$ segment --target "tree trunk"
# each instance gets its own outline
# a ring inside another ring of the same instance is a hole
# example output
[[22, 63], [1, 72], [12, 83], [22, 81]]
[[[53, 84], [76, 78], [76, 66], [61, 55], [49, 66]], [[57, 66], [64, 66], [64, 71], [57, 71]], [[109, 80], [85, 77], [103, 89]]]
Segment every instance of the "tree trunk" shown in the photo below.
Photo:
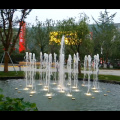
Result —
[[4, 62], [4, 72], [8, 72], [8, 67], [9, 57], [7, 51], [5, 51]]

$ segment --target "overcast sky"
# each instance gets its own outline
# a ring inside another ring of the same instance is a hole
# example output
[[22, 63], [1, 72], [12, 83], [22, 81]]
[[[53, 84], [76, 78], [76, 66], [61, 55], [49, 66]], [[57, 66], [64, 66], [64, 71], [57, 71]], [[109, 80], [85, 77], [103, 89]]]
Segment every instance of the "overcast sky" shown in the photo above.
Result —
[[[83, 13], [83, 12], [89, 17], [90, 23], [91, 24], [92, 24], [95, 22], [93, 21], [91, 16], [92, 16], [96, 19], [94, 20], [98, 20], [101, 10], [104, 14], [104, 10], [106, 9], [33, 9], [29, 15], [27, 17], [25, 21], [28, 23], [34, 24], [35, 26], [35, 20], [37, 15], [38, 19], [38, 20], [43, 22], [47, 19], [51, 19], [56, 21], [57, 20], [69, 19], [67, 18], [71, 17], [76, 17], [76, 21], [77, 21], [79, 14], [79, 13]], [[120, 23], [120, 9], [107, 9], [107, 10], [109, 13], [109, 15], [116, 13], [116, 16], [114, 18], [114, 22], [116, 23]]]

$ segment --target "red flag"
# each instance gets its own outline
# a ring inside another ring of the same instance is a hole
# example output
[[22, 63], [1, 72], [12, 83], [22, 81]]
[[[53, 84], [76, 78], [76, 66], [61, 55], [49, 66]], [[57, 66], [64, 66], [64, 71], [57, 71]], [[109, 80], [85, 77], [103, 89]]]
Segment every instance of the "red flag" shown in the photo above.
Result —
[[19, 23], [22, 24], [19, 36], [19, 53], [25, 50], [25, 33], [26, 27], [26, 23], [22, 21], [22, 22]]

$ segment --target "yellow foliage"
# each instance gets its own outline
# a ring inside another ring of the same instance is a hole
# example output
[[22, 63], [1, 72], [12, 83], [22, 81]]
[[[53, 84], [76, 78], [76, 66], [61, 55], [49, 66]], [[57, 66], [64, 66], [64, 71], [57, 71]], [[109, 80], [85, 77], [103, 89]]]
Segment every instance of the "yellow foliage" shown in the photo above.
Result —
[[49, 44], [55, 43], [60, 44], [61, 43], [61, 39], [62, 35], [65, 35], [65, 44], [68, 45], [72, 45], [70, 44], [74, 45], [78, 42], [76, 42], [77, 40], [77, 36], [76, 32], [74, 33], [70, 31], [59, 31], [55, 32], [50, 32], [50, 37]]

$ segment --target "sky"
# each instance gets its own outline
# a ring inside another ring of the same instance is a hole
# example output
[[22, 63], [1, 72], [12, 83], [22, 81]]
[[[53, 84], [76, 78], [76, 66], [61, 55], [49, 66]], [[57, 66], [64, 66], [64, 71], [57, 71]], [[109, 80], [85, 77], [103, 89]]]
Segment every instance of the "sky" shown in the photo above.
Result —
[[[92, 20], [92, 15], [94, 19], [97, 20], [98, 20], [99, 16], [100, 16], [100, 12], [103, 12], [104, 14], [105, 9], [32, 9], [32, 10], [28, 16], [27, 17], [25, 21], [28, 23], [31, 23], [32, 26], [34, 24], [35, 26], [35, 20], [37, 15], [38, 20], [43, 22], [47, 19], [51, 19], [57, 21], [55, 20], [60, 20], [67, 19], [71, 17], [76, 17], [76, 22], [78, 19], [79, 13], [84, 13], [88, 16], [90, 21], [89, 24], [91, 24], [95, 23], [93, 19]], [[116, 16], [114, 18], [114, 23], [120, 23], [120, 9], [107, 9], [107, 10], [109, 13], [109, 15], [116, 13]]]

